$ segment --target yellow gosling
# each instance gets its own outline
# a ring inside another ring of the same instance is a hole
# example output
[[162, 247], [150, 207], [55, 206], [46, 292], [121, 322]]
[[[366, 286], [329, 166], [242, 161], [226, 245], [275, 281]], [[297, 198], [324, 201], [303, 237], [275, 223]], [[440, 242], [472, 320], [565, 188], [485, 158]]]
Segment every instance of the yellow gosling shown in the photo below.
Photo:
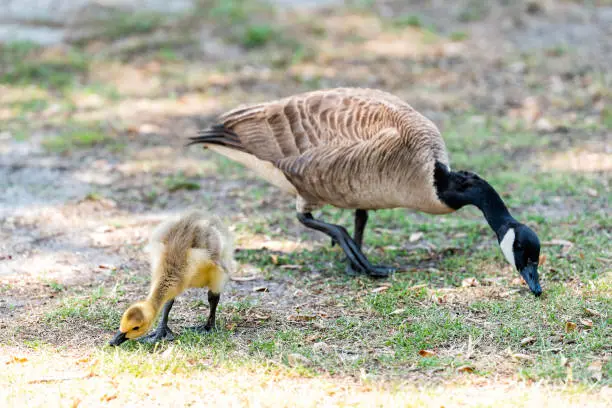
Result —
[[168, 326], [168, 316], [176, 297], [189, 287], [208, 288], [208, 299], [210, 311], [207, 323], [190, 329], [200, 332], [207, 332], [213, 329], [215, 325], [216, 309], [224, 286], [229, 277], [235, 270], [233, 238], [230, 232], [217, 217], [206, 217], [203, 212], [193, 211], [177, 219], [166, 221], [155, 228], [150, 239], [149, 248], [151, 255], [152, 280], [148, 298], [133, 304], [123, 313], [119, 330], [109, 344], [116, 347], [129, 339], [137, 339], [147, 333], [161, 310], [162, 317], [156, 329], [146, 336], [141, 338], [142, 342], [153, 343], [163, 340], [173, 340], [175, 336]]

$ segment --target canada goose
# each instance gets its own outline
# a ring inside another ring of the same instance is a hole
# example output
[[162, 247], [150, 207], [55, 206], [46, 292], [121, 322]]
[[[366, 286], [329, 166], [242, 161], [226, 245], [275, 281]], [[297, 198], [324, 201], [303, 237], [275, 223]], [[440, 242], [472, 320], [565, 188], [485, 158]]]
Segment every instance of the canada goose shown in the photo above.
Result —
[[[470, 203], [479, 208], [496, 234], [502, 251], [508, 262], [517, 268], [535, 295], [542, 294], [537, 270], [540, 248], [538, 237], [533, 231], [513, 218], [500, 197], [491, 185], [474, 173], [451, 171], [446, 147], [438, 129], [433, 123], [396, 96], [379, 90], [348, 88], [340, 88], [303, 93], [275, 101], [237, 108], [222, 115], [214, 126], [199, 133], [189, 144], [201, 144], [250, 168], [265, 179], [296, 197], [297, 219], [307, 227], [324, 232], [342, 247], [350, 262], [346, 271], [352, 273], [363, 272], [376, 277], [385, 277], [394, 269], [372, 265], [361, 251], [368, 210], [403, 207], [434, 214], [451, 213]], [[352, 240], [345, 228], [315, 219], [310, 212], [326, 204], [345, 209], [355, 209], [355, 232]]]
[[148, 297], [144, 300], [131, 305], [123, 314], [119, 330], [109, 345], [117, 346], [129, 339], [134, 339], [142, 336], [147, 332], [157, 316], [163, 304], [162, 317], [156, 329], [140, 341], [154, 343], [161, 340], [174, 340], [174, 334], [168, 327], [168, 316], [176, 297], [186, 289], [193, 287], [208, 287], [209, 316], [206, 325], [190, 328], [200, 332], [213, 330], [215, 324], [216, 310], [224, 284], [234, 269], [233, 250], [233, 241], [229, 232], [217, 217], [207, 217], [201, 212], [191, 212], [175, 220], [170, 220], [162, 223], [155, 228], [150, 239], [149, 248], [151, 254], [152, 280]]

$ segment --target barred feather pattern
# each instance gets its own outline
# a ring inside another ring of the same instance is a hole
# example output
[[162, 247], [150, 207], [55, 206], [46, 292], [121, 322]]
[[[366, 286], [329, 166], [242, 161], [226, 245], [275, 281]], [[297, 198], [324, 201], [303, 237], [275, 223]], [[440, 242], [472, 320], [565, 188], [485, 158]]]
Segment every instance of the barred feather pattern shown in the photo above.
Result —
[[327, 203], [342, 208], [376, 209], [401, 207], [412, 208], [432, 213], [443, 213], [453, 211], [438, 199], [433, 182], [434, 162], [449, 163], [446, 148], [437, 126], [396, 96], [379, 90], [355, 88], [338, 88], [305, 93], [270, 102], [237, 108], [222, 115], [217, 125], [192, 139], [192, 143], [218, 144], [250, 154], [261, 160], [272, 162], [297, 189], [301, 210], [310, 210]]

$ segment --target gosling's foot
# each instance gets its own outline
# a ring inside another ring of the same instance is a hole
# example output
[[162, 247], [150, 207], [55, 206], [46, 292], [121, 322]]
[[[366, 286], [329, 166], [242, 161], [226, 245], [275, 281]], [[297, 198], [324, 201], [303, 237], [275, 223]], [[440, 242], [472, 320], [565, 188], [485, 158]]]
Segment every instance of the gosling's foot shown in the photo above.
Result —
[[391, 267], [387, 266], [372, 266], [368, 268], [363, 268], [357, 267], [350, 262], [345, 269], [345, 273], [350, 276], [356, 276], [362, 274], [366, 274], [373, 278], [385, 278], [397, 271], [396, 268]]
[[138, 339], [139, 342], [147, 344], [154, 344], [161, 341], [173, 341], [176, 337], [174, 333], [167, 327], [159, 327], [149, 334]]

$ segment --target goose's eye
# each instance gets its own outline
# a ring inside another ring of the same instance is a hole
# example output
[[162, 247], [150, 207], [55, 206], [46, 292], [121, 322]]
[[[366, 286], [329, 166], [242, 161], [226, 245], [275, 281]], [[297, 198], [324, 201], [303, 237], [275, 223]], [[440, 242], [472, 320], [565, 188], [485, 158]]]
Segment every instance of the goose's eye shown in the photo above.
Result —
[[133, 327], [132, 331], [133, 329], [134, 331], [139, 329], [139, 326], [135, 326], [137, 327]]

